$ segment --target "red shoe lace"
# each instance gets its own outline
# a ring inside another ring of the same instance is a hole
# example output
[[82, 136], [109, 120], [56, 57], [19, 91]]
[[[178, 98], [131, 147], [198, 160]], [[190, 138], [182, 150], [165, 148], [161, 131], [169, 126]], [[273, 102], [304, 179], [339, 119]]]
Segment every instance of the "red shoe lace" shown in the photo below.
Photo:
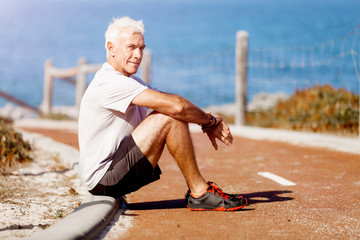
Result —
[[226, 201], [229, 197], [230, 196], [226, 194], [221, 190], [223, 189], [220, 189], [216, 183], [212, 182], [208, 182], [208, 183], [212, 188], [213, 189], [209, 190], [208, 191], [213, 193], [215, 196], [215, 191], [220, 194], [221, 197], [226, 199]]

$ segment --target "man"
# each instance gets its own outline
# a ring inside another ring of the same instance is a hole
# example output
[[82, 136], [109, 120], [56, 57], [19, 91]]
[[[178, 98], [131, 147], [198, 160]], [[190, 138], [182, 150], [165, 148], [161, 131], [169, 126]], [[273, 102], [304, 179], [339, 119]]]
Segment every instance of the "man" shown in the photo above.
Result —
[[[142, 21], [135, 21], [126, 17], [119, 19], [115, 19], [109, 26], [105, 36], [106, 40], [107, 60], [97, 73], [84, 94], [81, 104], [79, 119], [80, 169], [82, 177], [90, 192], [94, 194], [118, 197], [137, 190], [143, 186], [159, 179], [161, 173], [158, 163], [165, 144], [176, 161], [188, 185], [189, 190], [186, 196], [186, 205], [193, 210], [214, 210], [227, 211], [240, 209], [248, 203], [246, 199], [236, 195], [226, 194], [213, 183], [205, 181], [199, 171], [196, 160], [189, 130], [188, 123], [198, 123], [206, 133], [215, 149], [217, 148], [216, 138], [227, 145], [231, 145], [233, 139], [228, 126], [220, 117], [216, 117], [206, 113], [183, 97], [158, 91], [133, 75], [137, 72], [141, 62], [145, 45], [143, 34], [144, 28]], [[147, 116], [147, 108], [153, 109], [152, 113]]]

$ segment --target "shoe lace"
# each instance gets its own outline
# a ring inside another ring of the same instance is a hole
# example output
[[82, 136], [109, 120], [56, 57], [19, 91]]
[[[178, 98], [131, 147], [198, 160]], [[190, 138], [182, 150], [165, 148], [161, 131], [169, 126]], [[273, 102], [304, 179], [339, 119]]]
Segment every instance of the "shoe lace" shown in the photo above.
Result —
[[225, 198], [227, 200], [230, 196], [223, 192], [223, 191], [216, 183], [212, 182], [208, 182], [208, 183], [212, 188], [209, 190], [208, 191], [213, 193], [215, 196], [215, 192], [219, 193], [216, 195], [220, 194], [220, 197]]

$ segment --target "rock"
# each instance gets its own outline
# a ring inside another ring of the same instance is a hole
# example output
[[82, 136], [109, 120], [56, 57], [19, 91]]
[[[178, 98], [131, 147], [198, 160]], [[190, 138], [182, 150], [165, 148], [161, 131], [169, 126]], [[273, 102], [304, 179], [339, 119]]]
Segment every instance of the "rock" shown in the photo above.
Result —
[[31, 111], [27, 109], [13, 105], [12, 103], [7, 103], [4, 107], [0, 108], [0, 116], [5, 118], [9, 118], [10, 119], [15, 120], [28, 117], [33, 117], [34, 115], [35, 114]]
[[[253, 99], [247, 105], [247, 111], [252, 111], [259, 110], [263, 111], [268, 110], [276, 105], [279, 101], [283, 101], [288, 99], [290, 97], [289, 96], [282, 92], [271, 94], [263, 92], [261, 92], [253, 97]], [[224, 104], [226, 105], [216, 106], [209, 106], [203, 110], [206, 112], [210, 112], [214, 114], [221, 114], [229, 116], [234, 115], [235, 111], [235, 103]]]
[[289, 96], [282, 92], [271, 94], [263, 92], [261, 92], [253, 97], [252, 101], [247, 105], [247, 110], [249, 111], [253, 111], [257, 110], [264, 111], [268, 110], [275, 106], [279, 101], [283, 101], [288, 99], [290, 97]]

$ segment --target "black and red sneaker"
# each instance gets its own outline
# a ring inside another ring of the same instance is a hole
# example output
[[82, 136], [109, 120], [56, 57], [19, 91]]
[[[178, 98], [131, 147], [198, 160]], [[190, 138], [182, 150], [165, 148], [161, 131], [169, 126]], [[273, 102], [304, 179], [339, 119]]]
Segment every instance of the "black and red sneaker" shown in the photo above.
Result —
[[247, 205], [247, 199], [239, 195], [231, 194], [224, 193], [216, 184], [212, 182], [208, 182], [209, 187], [205, 193], [201, 197], [196, 198], [192, 195], [190, 191], [188, 191], [185, 197], [186, 205], [188, 208], [194, 211], [203, 211], [207, 210], [218, 211], [232, 211], [240, 209]]

